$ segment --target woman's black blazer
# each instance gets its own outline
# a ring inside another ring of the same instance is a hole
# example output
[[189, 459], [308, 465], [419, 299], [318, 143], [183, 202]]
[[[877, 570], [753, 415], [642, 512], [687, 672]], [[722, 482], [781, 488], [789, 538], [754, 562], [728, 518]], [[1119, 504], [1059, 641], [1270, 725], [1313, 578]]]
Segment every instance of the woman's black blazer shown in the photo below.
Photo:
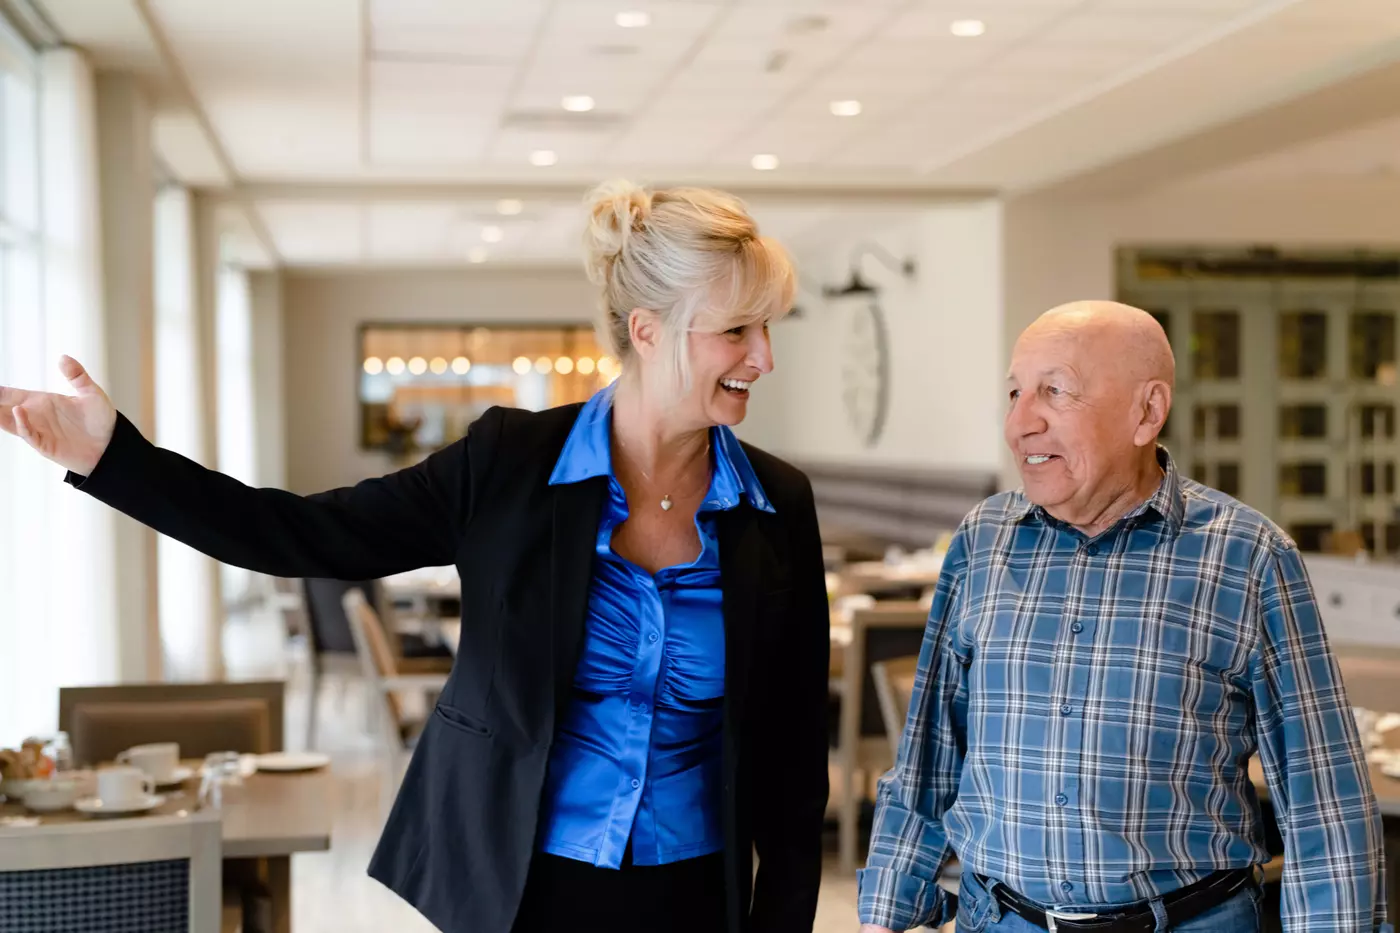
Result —
[[[108, 449], [89, 477], [67, 476], [80, 490], [220, 561], [274, 576], [364, 580], [424, 566], [456, 565], [462, 584], [462, 629], [455, 667], [421, 737], [368, 871], [449, 933], [509, 933], [531, 864], [550, 744], [570, 693], [582, 636], [598, 521], [607, 492], [606, 477], [553, 487], [547, 481], [581, 406], [571, 405], [536, 413], [496, 407], [483, 415], [464, 438], [409, 469], [305, 498], [274, 489], [254, 489], [152, 445], [121, 415]], [[830, 628], [818, 526], [810, 483], [803, 473], [756, 448], [745, 449], [775, 511], [771, 515], [745, 503], [718, 516], [726, 652], [723, 730], [722, 808], [730, 933], [811, 933], [822, 866], [821, 835], [828, 792], [826, 724]]]

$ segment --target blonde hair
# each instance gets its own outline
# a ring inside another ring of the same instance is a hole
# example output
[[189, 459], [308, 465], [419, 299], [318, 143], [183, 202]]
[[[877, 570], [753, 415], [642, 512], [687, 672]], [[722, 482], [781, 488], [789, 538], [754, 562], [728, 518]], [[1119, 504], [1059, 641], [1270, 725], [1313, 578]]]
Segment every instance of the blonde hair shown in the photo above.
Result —
[[721, 191], [696, 188], [675, 188], [652, 191], [620, 179], [600, 185], [588, 195], [589, 223], [584, 238], [586, 268], [591, 281], [601, 287], [600, 338], [624, 365], [633, 354], [628, 325], [633, 308], [651, 309], [661, 317], [669, 358], [665, 361], [678, 391], [689, 389], [688, 334], [702, 310], [718, 313], [728, 328], [779, 318], [791, 309], [795, 278], [787, 252], [774, 240], [759, 235], [757, 225], [741, 201]]

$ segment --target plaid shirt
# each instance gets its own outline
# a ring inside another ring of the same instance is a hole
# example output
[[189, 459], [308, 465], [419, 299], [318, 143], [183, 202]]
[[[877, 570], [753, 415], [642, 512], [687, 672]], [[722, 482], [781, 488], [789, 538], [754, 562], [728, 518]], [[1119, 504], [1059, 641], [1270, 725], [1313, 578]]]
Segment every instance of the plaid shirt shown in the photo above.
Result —
[[1257, 749], [1287, 846], [1283, 885], [1285, 930], [1386, 931], [1381, 822], [1352, 715], [1300, 555], [1292, 542], [1265, 517], [1222, 494], [1179, 476], [1165, 449], [1158, 452], [1166, 476], [1154, 497], [1092, 541], [1014, 492], [992, 497], [966, 517], [945, 558], [923, 643], [909, 717], [895, 768], [882, 779], [868, 863], [859, 878], [859, 919], [897, 930], [953, 919], [935, 877], [952, 850], [966, 869], [1000, 881], [1041, 905], [1093, 909], [1152, 899], [1220, 870], [1267, 862], [1261, 815], [1246, 764]]

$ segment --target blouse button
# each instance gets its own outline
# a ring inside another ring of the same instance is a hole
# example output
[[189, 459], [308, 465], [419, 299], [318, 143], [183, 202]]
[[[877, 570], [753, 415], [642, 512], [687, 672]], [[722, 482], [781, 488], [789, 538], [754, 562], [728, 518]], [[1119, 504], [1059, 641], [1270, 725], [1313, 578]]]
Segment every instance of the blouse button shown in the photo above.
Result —
[[639, 788], [641, 783], [639, 779], [632, 779], [631, 784], [632, 788], [635, 789]]
[[659, 634], [653, 632], [648, 635], [648, 641], [651, 643], [656, 643], [659, 638]]

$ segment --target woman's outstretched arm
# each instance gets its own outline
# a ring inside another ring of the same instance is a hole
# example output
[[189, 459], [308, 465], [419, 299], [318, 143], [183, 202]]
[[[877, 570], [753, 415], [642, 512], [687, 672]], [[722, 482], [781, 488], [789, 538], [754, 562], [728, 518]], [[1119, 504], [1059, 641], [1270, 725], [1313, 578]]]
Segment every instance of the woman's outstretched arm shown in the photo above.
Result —
[[105, 394], [75, 360], [65, 357], [60, 366], [76, 393], [69, 395], [0, 388], [0, 428], [19, 437], [42, 455], [68, 469], [68, 483], [145, 524], [220, 561], [275, 576], [371, 579], [414, 568], [455, 563], [456, 546], [471, 509], [470, 442], [464, 438], [412, 467], [352, 486], [303, 497], [280, 490], [254, 488], [150, 443], [112, 405]]

